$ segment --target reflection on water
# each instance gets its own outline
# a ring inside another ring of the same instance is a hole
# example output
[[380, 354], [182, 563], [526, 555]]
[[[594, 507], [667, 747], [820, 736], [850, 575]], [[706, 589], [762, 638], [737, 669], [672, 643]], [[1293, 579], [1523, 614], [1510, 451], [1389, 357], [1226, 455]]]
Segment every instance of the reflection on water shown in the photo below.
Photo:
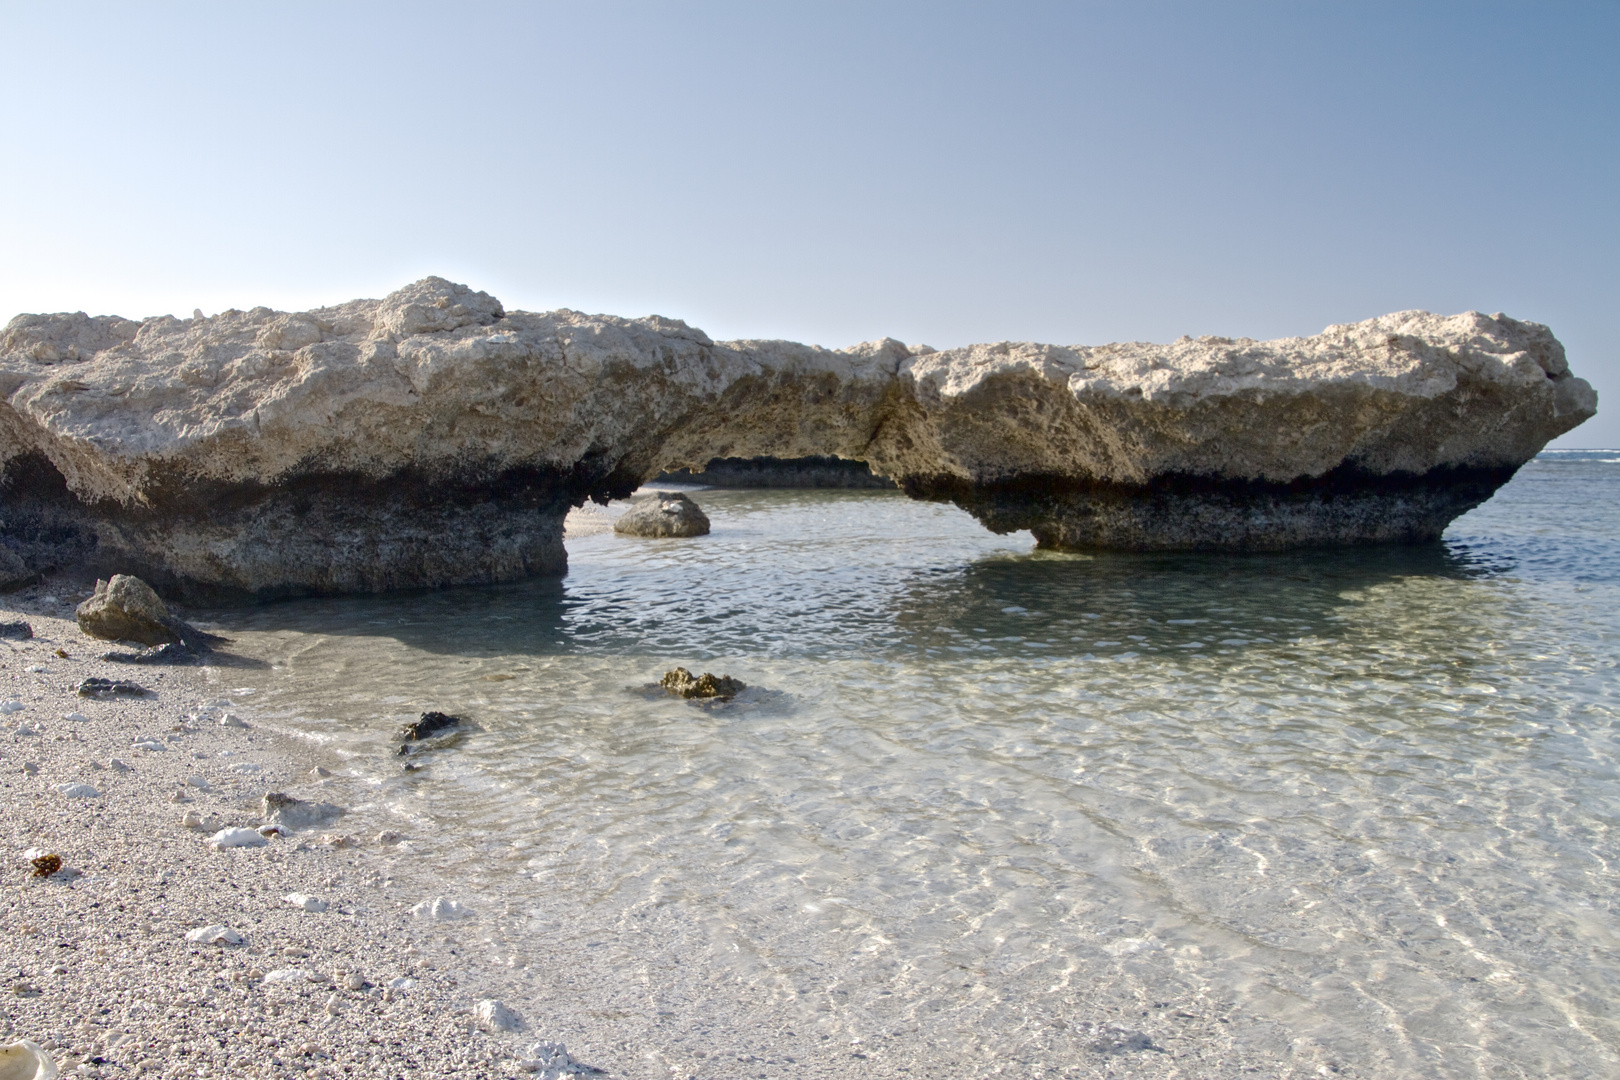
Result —
[[[1108, 1059], [1119, 1069], [1255, 1066], [1268, 1073], [1343, 1069], [1368, 1075], [1613, 1074], [1620, 1045], [1615, 887], [1616, 633], [1620, 464], [1601, 455], [1546, 455], [1450, 531], [1446, 545], [1258, 556], [1068, 556], [1032, 551], [1027, 536], [992, 537], [958, 511], [885, 492], [702, 491], [714, 534], [688, 543], [594, 535], [571, 542], [567, 580], [386, 598], [286, 603], [228, 617], [246, 647], [280, 664], [253, 699], [259, 714], [328, 740], [377, 791], [377, 805], [424, 836], [422, 862], [507, 913], [489, 937], [522, 994], [525, 957], [571, 950], [643, 976], [632, 1007], [700, 1017], [720, 997], [758, 1022], [906, 1043], [950, 1076], [967, 1037], [1034, 1067], [1097, 1064], [1097, 1020], [1127, 1018], [1166, 1052]], [[399, 773], [386, 734], [423, 707], [467, 713], [480, 730], [418, 774]], [[701, 707], [647, 695], [641, 689], [675, 663], [732, 673], [757, 688], [730, 705]]]

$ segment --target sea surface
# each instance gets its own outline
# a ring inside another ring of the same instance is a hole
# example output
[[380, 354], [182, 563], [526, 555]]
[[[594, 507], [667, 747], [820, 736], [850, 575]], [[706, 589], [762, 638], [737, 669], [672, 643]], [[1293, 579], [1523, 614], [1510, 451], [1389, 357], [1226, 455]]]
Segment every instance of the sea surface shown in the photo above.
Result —
[[[689, 490], [713, 519], [710, 537], [664, 542], [599, 533], [571, 538], [566, 579], [379, 598], [295, 601], [217, 617], [269, 670], [234, 674], [243, 713], [320, 743], [368, 795], [367, 812], [411, 836], [423, 894], [457, 897], [486, 916], [444, 937], [461, 963], [576, 1047], [594, 1021], [645, 1020], [649, 1075], [794, 1075], [791, 1047], [848, 1056], [849, 1075], [1115, 1075], [1620, 1076], [1620, 780], [1620, 452], [1546, 452], [1436, 544], [1267, 555], [1074, 555], [1036, 551], [1028, 534], [991, 535], [960, 510], [883, 491]], [[750, 689], [732, 703], [698, 705], [651, 687], [674, 665], [740, 677]], [[392, 733], [426, 708], [467, 716], [468, 735], [402, 762]], [[762, 1052], [682, 1057], [746, 1029]]]

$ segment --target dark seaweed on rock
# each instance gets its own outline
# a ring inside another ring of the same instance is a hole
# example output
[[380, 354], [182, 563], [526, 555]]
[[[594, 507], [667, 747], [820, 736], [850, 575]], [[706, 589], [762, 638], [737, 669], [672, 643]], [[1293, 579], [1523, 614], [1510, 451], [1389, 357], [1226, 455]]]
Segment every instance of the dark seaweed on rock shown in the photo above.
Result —
[[671, 693], [689, 699], [709, 699], [730, 700], [746, 688], [744, 683], [727, 675], [716, 676], [707, 672], [697, 677], [683, 667], [677, 667], [664, 675], [658, 684]]
[[419, 741], [462, 723], [462, 718], [435, 711], [421, 713], [419, 720], [403, 726], [399, 736], [406, 741]]

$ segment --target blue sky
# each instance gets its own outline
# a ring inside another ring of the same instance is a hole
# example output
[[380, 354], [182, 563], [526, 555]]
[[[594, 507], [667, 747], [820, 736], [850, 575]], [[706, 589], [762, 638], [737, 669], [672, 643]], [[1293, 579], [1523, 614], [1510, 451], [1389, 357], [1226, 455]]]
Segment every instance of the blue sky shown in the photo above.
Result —
[[1403, 309], [1500, 311], [1550, 324], [1603, 399], [1600, 414], [1560, 445], [1620, 446], [1620, 3], [752, 4], [0, 4], [7, 63], [0, 70], [0, 315], [51, 309], [141, 315], [264, 304], [292, 309], [382, 293], [433, 272], [494, 292], [510, 307], [674, 315], [721, 337], [781, 336], [836, 346], [885, 335], [941, 347], [999, 338], [1086, 343], [1210, 333], [1268, 339]]

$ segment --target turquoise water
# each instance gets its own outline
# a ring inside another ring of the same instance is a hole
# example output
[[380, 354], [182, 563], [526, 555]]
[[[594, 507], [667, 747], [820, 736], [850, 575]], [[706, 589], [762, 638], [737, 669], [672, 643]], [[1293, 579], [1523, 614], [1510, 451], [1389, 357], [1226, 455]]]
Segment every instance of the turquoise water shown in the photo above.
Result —
[[[886, 492], [693, 490], [715, 529], [698, 541], [647, 541], [604, 533], [571, 539], [565, 580], [364, 600], [301, 601], [219, 616], [246, 649], [277, 664], [262, 676], [233, 674], [254, 717], [322, 741], [371, 796], [363, 811], [416, 837], [394, 874], [434, 879], [488, 913], [459, 959], [564, 1026], [571, 1045], [656, 1017], [667, 1061], [685, 1040], [755, 1029], [784, 1046], [878, 1045], [862, 1073], [1045, 1075], [1109, 1068], [1123, 1075], [1211, 1075], [1253, 1067], [1265, 1075], [1596, 1076], [1620, 1074], [1620, 921], [1615, 914], [1620, 564], [1620, 452], [1545, 453], [1435, 546], [1257, 556], [1071, 556], [1034, 551], [1028, 535], [992, 536], [959, 511]], [[430, 707], [469, 716], [477, 730], [404, 774], [387, 737], [400, 721]], [[732, 704], [697, 706], [646, 689], [675, 664], [739, 676], [751, 689]], [[751, 1066], [708, 1059], [701, 1075], [755, 1075]]]

